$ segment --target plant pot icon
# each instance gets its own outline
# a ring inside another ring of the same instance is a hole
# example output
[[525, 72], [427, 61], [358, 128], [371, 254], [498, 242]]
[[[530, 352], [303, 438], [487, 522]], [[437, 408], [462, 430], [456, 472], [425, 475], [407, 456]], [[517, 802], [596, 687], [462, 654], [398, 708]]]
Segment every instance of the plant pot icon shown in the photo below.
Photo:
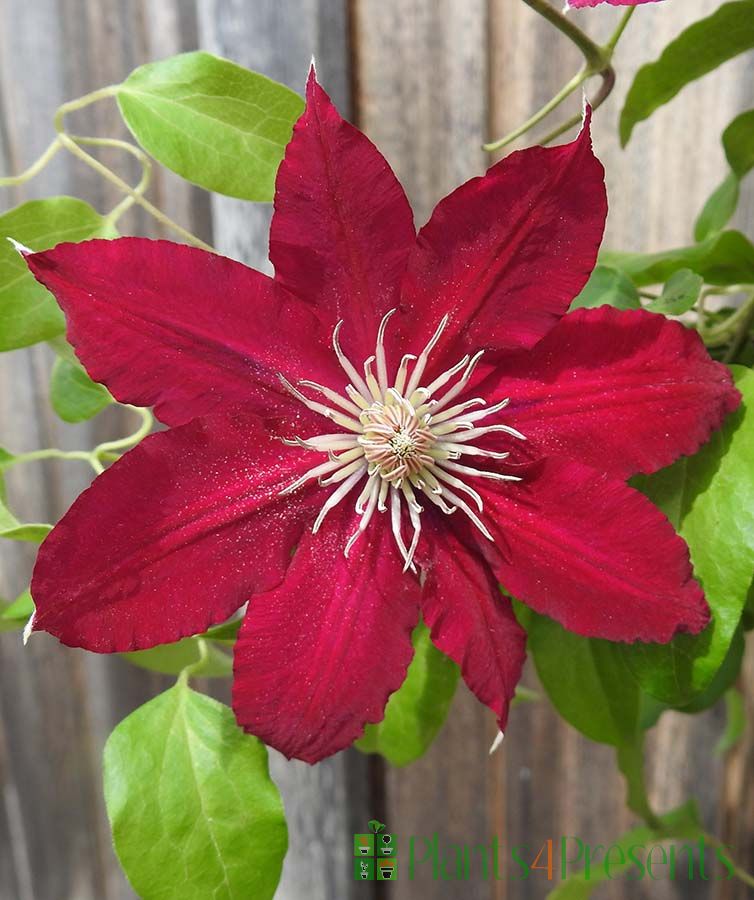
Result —
[[380, 860], [378, 864], [378, 872], [381, 880], [394, 880], [394, 877], [397, 870], [395, 860]]
[[361, 874], [361, 879], [364, 880], [368, 880], [369, 874], [368, 876], [368, 872], [364, 871], [362, 871]]
[[366, 856], [369, 854], [369, 849], [371, 849], [367, 846], [360, 846], [359, 849], [361, 855]]

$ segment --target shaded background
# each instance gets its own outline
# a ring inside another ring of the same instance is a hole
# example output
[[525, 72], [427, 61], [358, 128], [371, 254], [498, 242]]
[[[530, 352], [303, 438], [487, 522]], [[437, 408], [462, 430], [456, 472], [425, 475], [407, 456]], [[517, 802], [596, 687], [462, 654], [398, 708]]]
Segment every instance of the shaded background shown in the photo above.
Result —
[[[52, 136], [52, 115], [59, 103], [124, 78], [135, 65], [201, 47], [302, 89], [310, 57], [315, 53], [321, 81], [345, 113], [376, 141], [402, 179], [421, 224], [438, 198], [488, 164], [479, 144], [516, 126], [552, 94], [581, 64], [577, 50], [518, 0], [56, 0], [0, 1], [0, 172], [18, 173], [46, 147]], [[406, 770], [385, 770], [380, 762], [349, 751], [312, 768], [274, 756], [272, 766], [287, 806], [292, 844], [277, 897], [283, 900], [345, 900], [375, 897], [377, 885], [351, 882], [351, 835], [376, 816], [402, 838], [409, 835], [439, 832], [441, 842], [483, 843], [496, 834], [506, 843], [533, 846], [564, 834], [607, 845], [631, 825], [611, 749], [589, 743], [557, 718], [546, 701], [515, 708], [502, 750], [490, 759], [486, 753], [496, 731], [493, 716], [460, 687], [445, 729], [426, 757]], [[24, 649], [17, 633], [0, 635], [0, 900], [120, 900], [133, 897], [112, 852], [101, 792], [100, 755], [108, 732], [130, 711], [172, 682], [111, 660], [64, 648], [43, 634]], [[618, 89], [595, 117], [595, 145], [607, 168], [611, 208], [606, 244], [619, 249], [652, 250], [690, 241], [693, 218], [725, 172], [719, 134], [736, 113], [754, 105], [754, 61], [749, 54], [696, 84], [637, 130], [627, 152], [617, 146], [617, 115], [633, 73], [687, 24], [718, 7], [716, 0], [670, 0], [638, 10], [617, 52]], [[666, 714], [649, 740], [649, 775], [653, 802], [660, 811], [697, 795], [708, 827], [730, 844], [743, 865], [754, 869], [754, 738], [751, 734], [722, 761], [711, 754], [724, 722], [719, 707], [699, 717]], [[18, 451], [48, 446], [79, 447], [132, 430], [126, 413], [109, 410], [87, 426], [63, 426], [45, 400], [51, 357], [44, 346], [0, 356], [0, 443]], [[200, 192], [158, 169], [151, 192], [157, 206], [226, 253], [258, 267], [264, 267], [269, 209]], [[10, 473], [11, 501], [23, 520], [55, 521], [89, 478], [84, 463], [22, 465]], [[0, 189], [0, 211], [33, 197], [69, 193], [85, 198], [104, 213], [119, 200], [117, 193], [82, 164], [60, 153], [42, 175], [21, 189]], [[392, 900], [462, 897], [468, 900], [536, 900], [551, 888], [541, 875], [526, 882], [408, 883], [381, 886]], [[697, 882], [608, 885], [598, 897], [729, 899], [750, 896], [742, 884]], [[27, 585], [35, 548], [8, 543], [0, 548], [0, 595], [13, 597]], [[111, 99], [71, 117], [71, 131], [124, 138], [128, 136]], [[600, 9], [574, 16], [603, 41], [617, 21], [618, 10]], [[120, 225], [124, 231], [169, 237], [134, 210]], [[138, 176], [130, 160], [108, 151], [102, 161], [135, 181]], [[751, 233], [754, 199], [750, 184], [739, 209], [738, 224]], [[536, 686], [532, 670], [524, 683]]]

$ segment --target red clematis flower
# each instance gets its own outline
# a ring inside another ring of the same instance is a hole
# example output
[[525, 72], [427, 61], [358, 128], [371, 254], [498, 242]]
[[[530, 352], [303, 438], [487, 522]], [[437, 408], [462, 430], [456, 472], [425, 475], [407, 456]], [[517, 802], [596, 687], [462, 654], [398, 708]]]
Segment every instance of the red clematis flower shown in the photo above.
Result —
[[695, 332], [648, 312], [601, 308], [564, 315], [593, 268], [607, 212], [602, 167], [592, 152], [588, 118], [578, 139], [563, 147], [516, 152], [444, 199], [416, 237], [407, 198], [385, 160], [363, 134], [342, 120], [312, 74], [307, 87], [307, 104], [280, 167], [270, 243], [274, 280], [229, 259], [173, 243], [133, 238], [70, 244], [26, 256], [34, 275], [55, 294], [67, 316], [69, 337], [89, 373], [123, 402], [152, 406], [170, 429], [149, 437], [96, 479], [47, 538], [40, 551], [31, 588], [38, 607], [32, 627], [97, 652], [132, 651], [202, 632], [250, 601], [235, 649], [233, 705], [240, 724], [286, 754], [313, 762], [346, 746], [382, 715], [388, 696], [401, 685], [412, 654], [410, 635], [422, 614], [438, 647], [459, 663], [469, 687], [497, 714], [502, 729], [524, 658], [525, 637], [498, 585], [578, 633], [625, 641], [667, 641], [678, 631], [698, 632], [708, 622], [708, 607], [692, 575], [686, 546], [655, 507], [623, 481], [634, 472], [651, 472], [698, 448], [739, 401], [726, 369], [710, 359]]
[[618, 6], [633, 6], [651, 2], [661, 2], [661, 0], [566, 0], [566, 9], [571, 8], [577, 8], [594, 7], [606, 2], [611, 5]]

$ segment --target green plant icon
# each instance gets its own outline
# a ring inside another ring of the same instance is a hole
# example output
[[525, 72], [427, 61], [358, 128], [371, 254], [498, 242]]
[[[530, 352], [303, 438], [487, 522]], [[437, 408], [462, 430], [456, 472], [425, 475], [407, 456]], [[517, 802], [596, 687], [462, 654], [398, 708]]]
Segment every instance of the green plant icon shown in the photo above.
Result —
[[385, 828], [384, 823], [380, 823], [378, 820], [374, 819], [368, 822], [368, 825], [375, 835]]

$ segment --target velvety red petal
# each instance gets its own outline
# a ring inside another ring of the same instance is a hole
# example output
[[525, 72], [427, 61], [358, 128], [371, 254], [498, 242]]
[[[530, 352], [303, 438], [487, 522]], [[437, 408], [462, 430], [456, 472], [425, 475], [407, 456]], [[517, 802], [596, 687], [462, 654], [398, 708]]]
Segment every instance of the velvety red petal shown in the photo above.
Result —
[[483, 175], [464, 184], [439, 203], [428, 223], [419, 232], [416, 247], [409, 259], [403, 294], [408, 315], [427, 331], [433, 330], [444, 314], [450, 315], [450, 325], [435, 351], [435, 358], [486, 348], [508, 349], [533, 346], [565, 313], [590, 276], [602, 237], [607, 210], [603, 168], [592, 151], [588, 114], [582, 132], [573, 143], [554, 148], [532, 148], [512, 153]]
[[46, 630], [67, 644], [99, 652], [129, 651], [174, 641], [225, 619], [255, 592], [272, 588], [283, 578], [292, 552], [322, 491], [316, 490], [279, 498], [279, 490], [311, 467], [314, 455], [272, 439], [256, 418], [240, 413], [220, 413], [149, 437], [105, 472], [80, 496], [41, 546], [31, 586], [36, 608], [34, 630]]
[[35, 277], [55, 295], [67, 317], [69, 339], [93, 380], [106, 384], [117, 400], [141, 406], [154, 406], [158, 417], [169, 425], [181, 424], [221, 403], [248, 402], [265, 408], [292, 403], [277, 377], [280, 371], [293, 381], [303, 377], [332, 381], [336, 361], [329, 344], [330, 335], [322, 331], [315, 315], [266, 276], [235, 261], [185, 245], [132, 237], [61, 245], [44, 252], [25, 257]]
[[360, 131], [342, 119], [311, 71], [308, 82], [306, 110], [296, 125], [277, 175], [275, 205], [270, 236], [270, 258], [274, 265], [276, 280], [297, 295], [315, 304], [328, 328], [344, 319], [342, 346], [361, 362], [374, 352], [377, 328], [383, 315], [398, 304], [399, 285], [415, 235], [412, 213], [403, 190], [382, 154]]
[[638, 472], [649, 473], [669, 465], [681, 455], [694, 454], [741, 401], [727, 367], [712, 360], [696, 332], [662, 316], [639, 310], [617, 310], [607, 306], [575, 311], [565, 317], [533, 350], [502, 358], [495, 372], [475, 388], [482, 396], [511, 397], [511, 402], [505, 413], [505, 421], [536, 442], [545, 452], [562, 454], [624, 478]]
[[693, 580], [687, 547], [664, 516], [644, 496], [621, 481], [580, 464], [550, 457], [528, 468], [524, 481], [490, 487], [479, 480], [474, 485], [484, 500], [483, 518], [495, 540], [494, 545], [479, 535], [479, 547], [488, 557], [498, 579], [511, 594], [539, 612], [558, 620], [565, 628], [582, 635], [620, 641], [668, 642], [678, 631], [697, 633], [709, 622], [709, 610], [699, 585]]
[[460, 666], [465, 681], [476, 697], [496, 713], [501, 731], [505, 728], [510, 704], [520, 677], [525, 657], [526, 634], [516, 621], [509, 599], [502, 594], [489, 565], [473, 543], [465, 541], [447, 518], [435, 523], [435, 516], [426, 515], [425, 534], [430, 538], [422, 559], [422, 568], [426, 575], [422, 598], [422, 615], [431, 632], [433, 643]]
[[419, 585], [414, 576], [402, 573], [402, 563], [388, 526], [381, 520], [374, 522], [345, 559], [343, 552], [346, 541], [358, 523], [351, 504], [342, 504], [329, 515], [320, 533], [304, 536], [283, 582], [276, 589], [252, 598], [235, 648], [233, 706], [240, 725], [286, 755], [313, 763], [351, 744], [363, 731], [364, 724], [381, 721], [388, 696], [402, 684], [412, 655], [411, 633], [418, 620]]

